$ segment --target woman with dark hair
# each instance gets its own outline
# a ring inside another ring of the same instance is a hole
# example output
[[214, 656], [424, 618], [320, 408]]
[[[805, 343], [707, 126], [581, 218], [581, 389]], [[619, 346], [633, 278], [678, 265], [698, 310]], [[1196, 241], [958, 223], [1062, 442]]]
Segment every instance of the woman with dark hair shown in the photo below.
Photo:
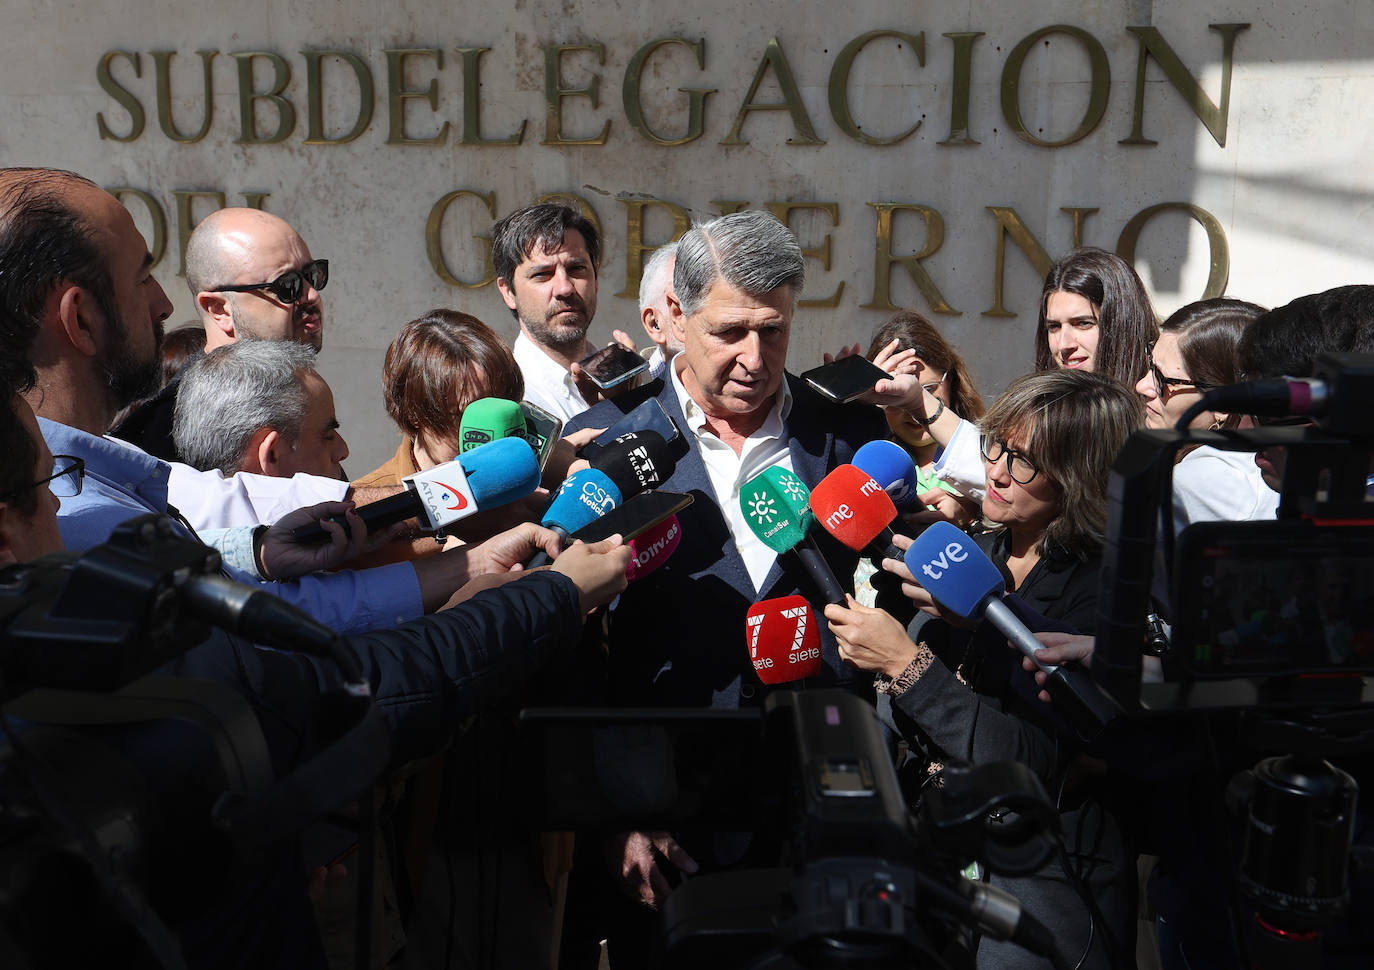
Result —
[[[1239, 346], [1244, 330], [1266, 310], [1255, 304], [1233, 299], [1220, 298], [1191, 303], [1172, 314], [1161, 327], [1161, 333], [1150, 352], [1148, 371], [1134, 386], [1146, 409], [1146, 426], [1169, 430], [1204, 391], [1240, 381]], [[1266, 485], [1251, 453], [1221, 450], [1204, 445], [1181, 450], [1176, 457], [1172, 486], [1175, 531], [1180, 531], [1191, 522], [1273, 519], [1279, 495]], [[1193, 418], [1189, 428], [1216, 430], [1237, 428], [1243, 416], [1206, 410]]]
[[1035, 370], [1046, 371], [1056, 368], [1081, 369], [1106, 374], [1132, 388], [1145, 371], [1147, 350], [1158, 334], [1158, 323], [1140, 278], [1128, 262], [1113, 253], [1093, 248], [1080, 248], [1053, 264], [1043, 284], [1035, 341]]
[[[825, 607], [843, 658], [860, 669], [874, 672], [876, 690], [890, 696], [894, 722], [917, 753], [923, 751], [931, 777], [952, 761], [977, 764], [1014, 759], [1031, 767], [1058, 798], [1066, 854], [1030, 878], [991, 877], [1052, 931], [1067, 962], [1083, 967], [1109, 967], [1113, 948], [1129, 955], [1134, 937], [1134, 863], [1105, 782], [1075, 736], [1059, 727], [1036, 697], [1036, 687], [1000, 634], [985, 623], [971, 631], [946, 620], [940, 607], [900, 561], [888, 559], [882, 566], [903, 579], [903, 592], [931, 619], [914, 628], [917, 642], [886, 612], [857, 605]], [[1143, 417], [1140, 400], [1119, 382], [1095, 373], [1057, 370], [1016, 379], [981, 421], [987, 493], [982, 503], [983, 520], [993, 528], [974, 541], [1005, 569], [1018, 596], [1033, 612], [1081, 633], [1092, 633], [1095, 623], [1101, 548], [1106, 524], [1108, 475], [1113, 458]], [[1043, 960], [1017, 948], [984, 939], [977, 954], [979, 967], [1043, 966]], [[1102, 926], [1096, 925], [1081, 894], [1090, 893], [1113, 941], [1104, 945]]]

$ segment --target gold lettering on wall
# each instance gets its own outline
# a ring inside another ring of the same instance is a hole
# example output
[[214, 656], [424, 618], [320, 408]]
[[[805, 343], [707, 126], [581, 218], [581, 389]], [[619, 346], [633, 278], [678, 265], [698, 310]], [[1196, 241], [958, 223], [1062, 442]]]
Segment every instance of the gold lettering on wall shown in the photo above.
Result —
[[449, 122], [445, 120], [437, 134], [429, 137], [412, 137], [407, 135], [405, 127], [407, 102], [415, 100], [426, 102], [431, 110], [436, 112], [438, 105], [438, 78], [431, 78], [427, 86], [419, 89], [406, 88], [406, 66], [410, 60], [425, 57], [434, 59], [437, 70], [443, 68], [443, 51], [436, 48], [423, 49], [388, 49], [384, 51], [387, 61], [388, 83], [388, 115], [389, 123], [387, 144], [426, 146], [437, 146], [443, 144], [448, 134]]
[[1198, 81], [1188, 70], [1157, 28], [1146, 26], [1127, 26], [1127, 31], [1136, 36], [1139, 42], [1131, 134], [1119, 144], [1154, 145], [1158, 143], [1144, 136], [1143, 123], [1147, 59], [1153, 57], [1172, 85], [1207, 129], [1220, 148], [1225, 146], [1228, 119], [1234, 44], [1237, 33], [1249, 27], [1249, 23], [1209, 24], [1209, 29], [1222, 33], [1223, 42], [1220, 106], [1211, 100]]
[[954, 32], [941, 35], [952, 41], [953, 49], [951, 105], [949, 135], [937, 144], [944, 146], [974, 146], [980, 144], [969, 135], [969, 114], [971, 83], [972, 42], [979, 37], [984, 36], [983, 32]]
[[434, 271], [445, 283], [462, 289], [473, 290], [487, 286], [495, 280], [495, 272], [492, 255], [492, 241], [490, 235], [475, 234], [471, 237], [483, 246], [484, 273], [483, 278], [475, 282], [469, 282], [459, 279], [449, 266], [442, 250], [442, 224], [449, 207], [459, 198], [470, 197], [485, 203], [487, 213], [493, 223], [496, 219], [495, 192], [482, 193], [471, 190], [457, 190], [444, 195], [431, 209], [424, 229], [427, 256]]
[[[1062, 147], [1083, 139], [1095, 129], [1106, 112], [1110, 87], [1110, 68], [1106, 52], [1101, 43], [1087, 31], [1077, 27], [1061, 24], [1043, 28], [1022, 39], [1010, 53], [1004, 65], [1001, 80], [1001, 101], [1003, 114], [1015, 134], [1023, 140], [1040, 147]], [[1031, 133], [1025, 124], [1020, 110], [1020, 76], [1028, 53], [1041, 40], [1054, 34], [1063, 34], [1078, 40], [1088, 55], [1090, 66], [1090, 87], [1089, 102], [1080, 125], [1062, 140], [1043, 139]]]
[[1209, 274], [1205, 290], [1201, 299], [1210, 299], [1221, 296], [1225, 291], [1229, 276], [1229, 248], [1224, 229], [1214, 215], [1197, 206], [1186, 202], [1167, 202], [1148, 207], [1131, 218], [1123, 228], [1117, 243], [1116, 252], [1125, 260], [1133, 263], [1141, 231], [1148, 222], [1158, 215], [1172, 211], [1183, 212], [1201, 225], [1207, 236], [1209, 247]]
[[[921, 67], [925, 65], [924, 32], [914, 35], [894, 30], [874, 30], [856, 37], [843, 47], [832, 65], [828, 86], [828, 97], [831, 114], [841, 131], [858, 141], [872, 145], [889, 145], [901, 142], [916, 132], [922, 123], [919, 117], [906, 131], [890, 136], [876, 136], [862, 130], [853, 118], [848, 99], [848, 82], [855, 58], [865, 45], [875, 39], [889, 37], [903, 41], [909, 46]], [[835, 305], [831, 304], [810, 304], [815, 305]]]
[[484, 47], [456, 48], [463, 60], [463, 124], [460, 142], [466, 145], [484, 145], [507, 146], [522, 144], [527, 125], [527, 119], [522, 119], [516, 133], [505, 138], [486, 139], [481, 135], [480, 116], [480, 90], [479, 67], [482, 54], [491, 50]]
[[748, 201], [730, 200], [713, 200], [709, 203], [715, 207], [717, 212], [721, 215], [728, 215], [742, 210], [748, 207]]
[[679, 88], [678, 91], [688, 95], [688, 118], [685, 132], [676, 138], [658, 133], [652, 129], [644, 118], [640, 93], [643, 70], [651, 54], [664, 46], [679, 45], [694, 52], [699, 69], [705, 67], [704, 39], [693, 43], [679, 37], [666, 37], [651, 41], [637, 50], [627, 65], [622, 88], [622, 99], [627, 121], [641, 136], [656, 144], [670, 146], [686, 144], [700, 137], [704, 129], [704, 104], [707, 96], [717, 89], [697, 88]]
[[615, 296], [637, 300], [641, 281], [645, 256], [660, 248], [660, 244], [646, 244], [643, 237], [645, 209], [652, 206], [663, 208], [669, 212], [673, 221], [673, 230], [669, 242], [679, 239], [691, 226], [691, 218], [685, 209], [674, 203], [658, 199], [636, 199], [620, 198], [621, 203], [626, 207], [626, 244], [625, 263], [626, 281], [624, 289]]
[[100, 87], [130, 115], [130, 126], [128, 132], [122, 135], [116, 133], [108, 126], [103, 112], [97, 113], [97, 125], [99, 137], [103, 140], [130, 142], [140, 137], [144, 130], [146, 122], [144, 110], [136, 96], [121, 85], [113, 76], [112, 63], [117, 58], [128, 60], [132, 66], [135, 78], [141, 78], [141, 62], [139, 53], [120, 50], [112, 50], [105, 53], [100, 59], [97, 66], [97, 79]]
[[152, 229], [152, 237], [149, 247], [153, 266], [158, 265], [165, 254], [167, 243], [167, 217], [164, 209], [158, 200], [148, 192], [134, 187], [122, 186], [106, 188], [107, 192], [127, 208], [126, 196], [137, 199], [148, 212]]
[[1025, 225], [1013, 207], [1007, 206], [986, 206], [986, 210], [994, 215], [997, 225], [993, 281], [994, 297], [992, 306], [981, 315], [993, 317], [1016, 317], [1016, 313], [1006, 309], [1004, 302], [1004, 280], [1006, 240], [1009, 236], [1031, 263], [1037, 274], [1043, 278], [1054, 263], [1044, 247]]
[[176, 127], [173, 113], [170, 74], [170, 63], [176, 51], [165, 50], [151, 52], [155, 67], [156, 79], [156, 99], [159, 127], [169, 139], [182, 143], [197, 143], [209, 133], [213, 118], [213, 84], [212, 63], [218, 52], [214, 50], [202, 50], [196, 51], [202, 62], [202, 79], [203, 114], [200, 129], [188, 135], [182, 134]]
[[[246, 51], [230, 53], [237, 60], [240, 113], [240, 137], [235, 141], [240, 144], [267, 144], [281, 142], [289, 136], [295, 125], [294, 105], [282, 95], [290, 81], [291, 72], [288, 62], [279, 54], [267, 51]], [[275, 132], [265, 137], [258, 137], [257, 130], [256, 105], [259, 100], [267, 101], [276, 108], [278, 125]], [[273, 69], [273, 86], [264, 92], [257, 92], [254, 87], [254, 59], [266, 59]]]
[[[829, 215], [832, 226], [839, 227], [839, 204], [835, 202], [767, 202], [766, 207], [782, 223], [792, 229], [790, 219], [793, 211], [802, 210], [811, 210], [823, 212]], [[802, 257], [820, 260], [823, 269], [828, 272], [831, 268], [832, 238], [830, 234], [826, 233], [820, 245], [808, 248], [801, 248]], [[804, 308], [833, 308], [838, 306], [845, 287], [845, 281], [841, 280], [829, 297], [798, 301], [798, 306]]]
[[[797, 136], [786, 139], [788, 145], [824, 145], [824, 141], [818, 138], [810, 120], [792, 72], [777, 38], [773, 37], [769, 41], [749, 89], [739, 109], [733, 126], [721, 145], [741, 145], [750, 143], [740, 137], [741, 130], [749, 113], [759, 111], [787, 111], [790, 116]], [[776, 79], [784, 99], [780, 102], [758, 102], [754, 100], [770, 68]]]
[[[944, 221], [939, 212], [928, 206], [914, 204], [867, 202], [876, 212], [877, 220], [875, 236], [874, 288], [872, 298], [861, 308], [893, 311], [899, 308], [891, 301], [891, 272], [893, 265], [901, 265], [908, 273], [932, 311], [941, 314], [957, 316], [962, 314], [949, 305], [921, 262], [936, 253], [944, 242]], [[920, 251], [907, 256], [896, 255], [893, 251], [893, 216], [896, 211], [911, 211], [921, 215], [926, 231], [926, 243]]]
[[545, 79], [546, 123], [545, 136], [541, 145], [602, 145], [606, 143], [611, 124], [610, 120], [606, 121], [598, 135], [586, 138], [570, 138], [563, 135], [562, 104], [565, 98], [577, 96], [590, 98], [592, 109], [599, 108], [600, 75], [594, 73], [589, 84], [582, 88], [565, 87], [562, 78], [562, 58], [565, 53], [580, 51], [594, 53], [598, 65], [605, 66], [605, 46], [599, 43], [572, 45], [548, 45], [544, 47], [545, 63]]
[[[307, 94], [307, 129], [306, 144], [332, 145], [344, 144], [357, 140], [370, 125], [374, 113], [375, 95], [372, 74], [366, 62], [352, 52], [340, 50], [311, 50], [302, 52], [306, 62]], [[326, 58], [341, 60], [352, 69], [358, 86], [358, 111], [352, 128], [341, 136], [328, 137], [324, 108], [323, 64]]]

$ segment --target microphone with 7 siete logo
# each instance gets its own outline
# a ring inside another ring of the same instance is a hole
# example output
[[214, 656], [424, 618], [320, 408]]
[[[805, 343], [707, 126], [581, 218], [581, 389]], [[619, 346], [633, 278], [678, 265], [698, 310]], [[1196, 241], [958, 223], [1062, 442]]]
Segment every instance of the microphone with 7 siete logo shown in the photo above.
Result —
[[751, 606], [746, 615], [746, 640], [752, 667], [761, 681], [770, 685], [802, 680], [819, 673], [822, 664], [819, 631], [812, 608], [801, 595], [793, 595], [762, 601]]

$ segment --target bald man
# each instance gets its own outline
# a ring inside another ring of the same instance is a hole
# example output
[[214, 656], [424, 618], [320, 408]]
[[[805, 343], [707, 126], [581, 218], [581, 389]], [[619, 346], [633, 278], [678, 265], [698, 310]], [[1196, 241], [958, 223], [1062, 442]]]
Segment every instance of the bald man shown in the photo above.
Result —
[[207, 336], [206, 351], [244, 339], [291, 340], [321, 350], [323, 335], [323, 310], [319, 292], [328, 282], [328, 261], [313, 259], [303, 239], [287, 222], [272, 214], [249, 208], [224, 208], [206, 217], [191, 234], [186, 250], [186, 278]]

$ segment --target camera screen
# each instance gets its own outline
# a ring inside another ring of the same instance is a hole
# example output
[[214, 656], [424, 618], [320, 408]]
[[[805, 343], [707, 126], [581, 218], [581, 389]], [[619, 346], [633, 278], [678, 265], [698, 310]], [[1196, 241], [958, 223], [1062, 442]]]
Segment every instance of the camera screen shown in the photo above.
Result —
[[1180, 535], [1175, 585], [1174, 656], [1196, 676], [1226, 677], [1331, 671], [1374, 672], [1374, 527], [1315, 526], [1307, 523], [1258, 522], [1250, 523], [1198, 523]]

